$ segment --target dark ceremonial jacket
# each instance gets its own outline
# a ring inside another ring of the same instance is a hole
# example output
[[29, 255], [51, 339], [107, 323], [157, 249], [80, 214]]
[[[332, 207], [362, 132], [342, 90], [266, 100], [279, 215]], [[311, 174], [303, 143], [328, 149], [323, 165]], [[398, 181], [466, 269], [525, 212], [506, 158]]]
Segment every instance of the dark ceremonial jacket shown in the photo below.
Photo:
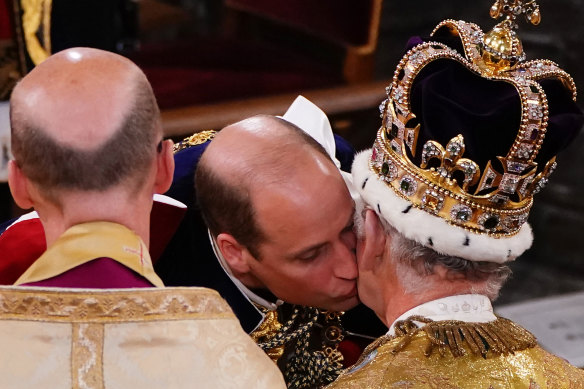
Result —
[[[175, 153], [175, 173], [173, 183], [168, 195], [188, 205], [187, 214], [169, 245], [161, 257], [155, 264], [156, 271], [168, 286], [203, 286], [217, 290], [233, 309], [242, 326], [279, 365], [290, 388], [305, 388], [320, 387], [336, 378], [340, 367], [352, 365], [365, 347], [376, 337], [385, 332], [385, 328], [373, 311], [362, 305], [350, 310], [338, 319], [329, 320], [330, 316], [310, 307], [291, 306], [285, 303], [277, 309], [277, 318], [284, 328], [294, 328], [286, 332], [273, 332], [266, 337], [266, 326], [270, 329], [274, 315], [252, 302], [248, 296], [250, 292], [260, 296], [269, 303], [274, 303], [277, 299], [267, 291], [244, 291], [239, 289], [217, 259], [209, 240], [208, 232], [197, 205], [193, 180], [197, 163], [208, 142], [200, 143], [195, 140], [195, 144], [189, 147], [183, 143], [178, 145], [179, 151]], [[354, 153], [352, 147], [342, 138], [335, 136], [336, 156], [344, 170], [350, 170]], [[345, 329], [341, 331], [344, 341], [331, 340], [330, 334], [335, 333], [338, 326]], [[297, 330], [310, 323], [316, 317], [316, 324], [301, 334]], [[270, 346], [278, 337], [285, 345], [274, 348]], [[340, 362], [339, 351], [343, 356]], [[328, 351], [337, 349], [332, 354]]]

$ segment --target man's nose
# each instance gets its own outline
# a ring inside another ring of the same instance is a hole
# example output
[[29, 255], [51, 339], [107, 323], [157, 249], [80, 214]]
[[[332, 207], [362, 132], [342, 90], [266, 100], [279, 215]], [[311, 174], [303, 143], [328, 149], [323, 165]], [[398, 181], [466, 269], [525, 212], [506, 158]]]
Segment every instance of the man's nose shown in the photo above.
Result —
[[336, 246], [335, 256], [334, 273], [336, 277], [344, 279], [352, 280], [357, 278], [358, 274], [355, 250], [355, 240], [341, 240]]

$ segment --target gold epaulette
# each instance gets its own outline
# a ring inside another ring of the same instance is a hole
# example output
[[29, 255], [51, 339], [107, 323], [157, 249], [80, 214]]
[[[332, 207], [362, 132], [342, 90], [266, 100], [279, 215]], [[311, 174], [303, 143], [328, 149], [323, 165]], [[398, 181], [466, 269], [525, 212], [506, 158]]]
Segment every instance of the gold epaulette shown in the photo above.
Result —
[[176, 153], [180, 151], [194, 146], [203, 144], [213, 139], [216, 135], [216, 131], [212, 130], [206, 130], [195, 133], [192, 135], [175, 144], [173, 147], [173, 153]]
[[[468, 349], [473, 354], [485, 357], [490, 353], [497, 355], [505, 355], [535, 347], [537, 343], [535, 336], [525, 329], [505, 318], [498, 318], [494, 321], [482, 323], [457, 321], [453, 320], [436, 322], [420, 316], [413, 316], [396, 323], [395, 330], [396, 335], [382, 337], [367, 347], [361, 359], [365, 357], [374, 350], [391, 341], [396, 342], [391, 351], [394, 355], [406, 348], [416, 335], [421, 334], [427, 339], [427, 345], [425, 351], [427, 357], [431, 355], [436, 348], [442, 356], [449, 350], [454, 357], [460, 357], [466, 355]], [[421, 327], [416, 323], [425, 323]]]

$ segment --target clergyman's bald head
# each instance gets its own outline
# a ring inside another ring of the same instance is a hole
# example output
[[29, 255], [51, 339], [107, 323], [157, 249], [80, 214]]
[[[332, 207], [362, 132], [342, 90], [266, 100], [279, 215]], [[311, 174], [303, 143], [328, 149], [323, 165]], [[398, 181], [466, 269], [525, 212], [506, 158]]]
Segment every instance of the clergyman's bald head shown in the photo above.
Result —
[[294, 177], [304, 173], [304, 169], [316, 169], [331, 170], [338, 174], [334, 164], [322, 146], [303, 131], [293, 124], [277, 117], [265, 115], [258, 115], [227, 126], [218, 133], [203, 154], [197, 168], [195, 176], [197, 200], [205, 221], [213, 234], [228, 232], [252, 251], [264, 238], [255, 221], [252, 203], [253, 191], [272, 185], [295, 185]]
[[55, 54], [33, 69], [15, 88], [11, 97], [11, 117], [12, 147], [15, 160], [26, 176], [45, 190], [104, 190], [119, 183], [126, 177], [138, 182], [156, 153], [156, 143], [161, 134], [158, 106], [147, 79], [137, 66], [127, 59], [116, 54], [89, 48], [73, 48]]

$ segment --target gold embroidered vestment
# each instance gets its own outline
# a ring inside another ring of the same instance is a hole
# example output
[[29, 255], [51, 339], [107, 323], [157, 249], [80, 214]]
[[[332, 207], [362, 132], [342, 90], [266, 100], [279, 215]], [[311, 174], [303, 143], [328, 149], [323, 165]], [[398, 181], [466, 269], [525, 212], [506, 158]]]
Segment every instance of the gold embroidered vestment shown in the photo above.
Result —
[[[367, 350], [357, 364], [343, 373], [328, 389], [366, 388], [371, 389], [398, 388], [484, 389], [539, 389], [584, 388], [584, 372], [542, 349], [536, 344], [527, 347], [531, 334], [511, 321], [500, 318], [493, 323], [507, 335], [514, 334], [515, 339], [504, 336], [498, 337], [498, 331], [492, 336], [479, 328], [477, 332], [487, 348], [485, 357], [479, 352], [474, 351], [460, 334], [469, 327], [479, 323], [464, 323], [460, 328], [467, 327], [460, 332], [456, 326], [448, 325], [457, 339], [451, 338], [450, 342], [457, 342], [456, 347], [450, 347], [448, 339], [450, 335], [443, 331], [442, 322], [433, 322], [435, 331], [420, 330], [390, 338], [382, 337]], [[503, 348], [510, 346], [507, 352], [496, 352], [497, 344]], [[520, 344], [524, 345], [513, 351], [509, 350]], [[455, 356], [459, 351], [463, 355]]]

